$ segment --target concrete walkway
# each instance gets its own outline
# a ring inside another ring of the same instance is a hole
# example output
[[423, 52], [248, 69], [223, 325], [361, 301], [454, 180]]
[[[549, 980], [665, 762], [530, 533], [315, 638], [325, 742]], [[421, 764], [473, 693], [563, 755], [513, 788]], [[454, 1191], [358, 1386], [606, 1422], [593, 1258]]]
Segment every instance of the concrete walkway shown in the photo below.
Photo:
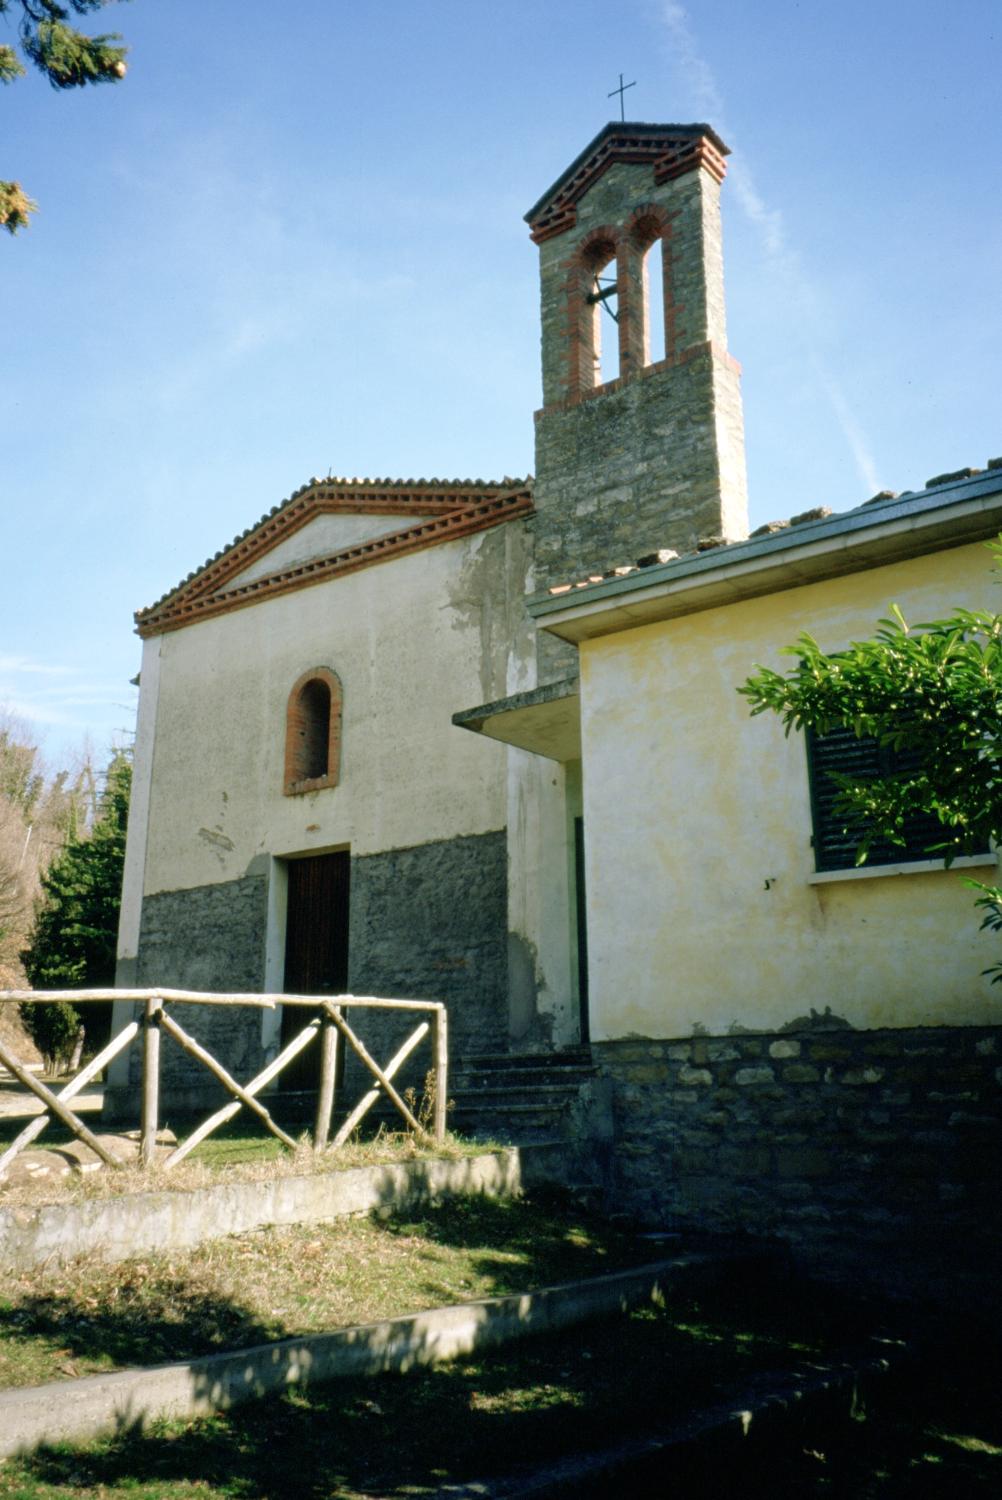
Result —
[[[45, 1107], [39, 1099], [17, 1083], [11, 1082], [6, 1084], [0, 1083], [0, 1118], [31, 1118], [44, 1112]], [[99, 1112], [103, 1104], [103, 1088], [94, 1088], [77, 1095], [73, 1100], [71, 1106], [75, 1113]], [[57, 1090], [57, 1086], [49, 1082], [48, 1086]]]

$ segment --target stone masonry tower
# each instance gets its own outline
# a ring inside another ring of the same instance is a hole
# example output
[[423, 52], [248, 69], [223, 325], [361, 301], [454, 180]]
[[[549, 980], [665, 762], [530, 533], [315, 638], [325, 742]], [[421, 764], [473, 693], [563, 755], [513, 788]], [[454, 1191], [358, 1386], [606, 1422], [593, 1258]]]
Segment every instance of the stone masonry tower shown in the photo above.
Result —
[[[728, 149], [708, 125], [608, 124], [526, 216], [541, 255], [543, 407], [536, 415], [536, 588], [599, 573], [665, 547], [687, 552], [704, 538], [742, 539], [748, 532], [740, 368], [727, 352], [719, 200]], [[618, 341], [618, 371], [606, 376], [599, 343]], [[663, 347], [652, 348], [651, 331], [663, 325]]]

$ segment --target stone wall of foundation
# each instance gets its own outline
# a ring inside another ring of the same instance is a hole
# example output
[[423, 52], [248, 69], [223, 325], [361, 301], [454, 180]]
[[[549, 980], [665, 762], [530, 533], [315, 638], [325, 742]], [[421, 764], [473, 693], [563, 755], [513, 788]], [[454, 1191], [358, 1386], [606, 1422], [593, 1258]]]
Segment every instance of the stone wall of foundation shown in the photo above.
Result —
[[753, 1234], [784, 1242], [811, 1273], [938, 1301], [975, 1296], [1000, 1306], [999, 1249], [1002, 1238], [1002, 1028], [930, 1028], [874, 1031], [826, 1030], [823, 1015], [816, 1030], [669, 1040], [634, 1039], [595, 1045], [592, 1051], [612, 1085], [615, 1147], [607, 1165], [613, 1201], [651, 1223], [688, 1232]]

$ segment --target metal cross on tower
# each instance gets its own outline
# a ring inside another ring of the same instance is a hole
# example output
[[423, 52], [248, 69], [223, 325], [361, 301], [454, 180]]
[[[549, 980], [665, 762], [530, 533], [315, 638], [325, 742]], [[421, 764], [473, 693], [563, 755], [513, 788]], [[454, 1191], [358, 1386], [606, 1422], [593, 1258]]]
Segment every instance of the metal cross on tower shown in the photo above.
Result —
[[625, 114], [624, 97], [626, 89], [636, 85], [636, 80], [624, 85], [623, 80], [623, 74], [619, 73], [619, 86], [608, 94], [607, 97], [612, 97], [616, 94], [620, 95], [621, 121], [625, 123]]

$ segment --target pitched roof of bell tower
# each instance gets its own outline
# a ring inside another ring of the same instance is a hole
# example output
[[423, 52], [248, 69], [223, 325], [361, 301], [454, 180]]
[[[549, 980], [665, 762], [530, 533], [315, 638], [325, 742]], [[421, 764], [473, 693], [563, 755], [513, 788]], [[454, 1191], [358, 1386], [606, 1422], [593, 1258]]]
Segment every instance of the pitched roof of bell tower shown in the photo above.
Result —
[[723, 159], [731, 150], [708, 124], [653, 124], [633, 122], [609, 122], [524, 216], [530, 227], [532, 240], [538, 243], [575, 225], [577, 202], [611, 166], [617, 163], [653, 163], [655, 185], [703, 166], [720, 182], [727, 170]]

